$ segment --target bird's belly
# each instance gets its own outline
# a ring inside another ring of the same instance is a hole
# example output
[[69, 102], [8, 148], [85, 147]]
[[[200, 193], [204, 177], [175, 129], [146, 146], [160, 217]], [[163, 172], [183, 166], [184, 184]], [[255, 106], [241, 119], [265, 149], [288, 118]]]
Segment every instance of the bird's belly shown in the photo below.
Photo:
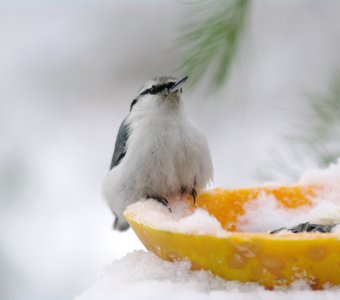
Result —
[[144, 196], [154, 195], [167, 197], [176, 195], [181, 193], [182, 188], [193, 184], [194, 180], [194, 171], [191, 165], [192, 158], [187, 157], [183, 151], [183, 146], [172, 143], [172, 145], [162, 144], [155, 145], [145, 156], [145, 159], [140, 163], [144, 164], [139, 169], [144, 171], [139, 173], [140, 178], [140, 182], [142, 182], [143, 187], [142, 187]]

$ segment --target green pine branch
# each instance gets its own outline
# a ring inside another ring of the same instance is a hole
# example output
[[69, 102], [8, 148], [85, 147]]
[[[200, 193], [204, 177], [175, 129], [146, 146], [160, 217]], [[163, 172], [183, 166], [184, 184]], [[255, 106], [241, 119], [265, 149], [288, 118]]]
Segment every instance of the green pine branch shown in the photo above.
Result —
[[233, 60], [236, 55], [246, 18], [250, 0], [216, 0], [214, 1], [190, 1], [186, 3], [190, 11], [190, 15], [188, 23], [182, 26], [181, 35], [179, 41], [184, 51], [183, 58], [180, 65], [180, 70], [184, 73], [190, 75], [190, 82], [191, 86], [196, 86], [199, 81], [204, 78], [208, 71], [213, 73], [210, 81], [210, 85], [217, 88], [221, 87], [225, 82], [229, 74]]

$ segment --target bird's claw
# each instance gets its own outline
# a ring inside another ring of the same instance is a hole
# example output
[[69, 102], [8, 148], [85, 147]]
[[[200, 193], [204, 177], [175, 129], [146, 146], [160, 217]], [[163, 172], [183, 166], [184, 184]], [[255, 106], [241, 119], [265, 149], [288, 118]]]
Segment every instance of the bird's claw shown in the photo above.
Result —
[[151, 198], [156, 200], [158, 202], [162, 204], [169, 209], [170, 212], [172, 212], [171, 208], [168, 206], [169, 202], [168, 201], [165, 197], [159, 196], [150, 196], [146, 198]]
[[191, 196], [192, 194], [194, 205], [196, 202], [197, 192], [194, 187], [191, 192]]

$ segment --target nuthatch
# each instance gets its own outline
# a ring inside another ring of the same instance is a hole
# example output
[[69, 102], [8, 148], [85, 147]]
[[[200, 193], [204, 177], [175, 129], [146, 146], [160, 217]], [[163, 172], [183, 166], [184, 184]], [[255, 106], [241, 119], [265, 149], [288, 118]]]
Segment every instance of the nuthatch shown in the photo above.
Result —
[[192, 195], [194, 202], [198, 192], [207, 185], [213, 176], [213, 170], [211, 157], [206, 138], [186, 115], [184, 110], [182, 98], [182, 87], [188, 77], [178, 80], [176, 78], [163, 76], [147, 81], [141, 89], [137, 97], [132, 101], [129, 113], [120, 126], [116, 141], [115, 148], [109, 172], [104, 181], [104, 194], [111, 209], [115, 216], [114, 228], [121, 231], [126, 230], [129, 226], [122, 213], [128, 205], [142, 198], [152, 198], [167, 206], [170, 198], [186, 194]]

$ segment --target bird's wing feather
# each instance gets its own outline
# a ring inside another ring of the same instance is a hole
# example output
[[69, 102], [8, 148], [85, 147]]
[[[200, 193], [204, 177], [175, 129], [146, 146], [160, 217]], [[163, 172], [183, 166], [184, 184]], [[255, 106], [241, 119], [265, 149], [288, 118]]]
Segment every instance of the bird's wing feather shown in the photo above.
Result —
[[120, 126], [117, 137], [115, 145], [115, 149], [113, 155], [110, 167], [110, 170], [119, 164], [124, 157], [126, 153], [127, 149], [127, 141], [129, 137], [129, 127], [125, 119]]

